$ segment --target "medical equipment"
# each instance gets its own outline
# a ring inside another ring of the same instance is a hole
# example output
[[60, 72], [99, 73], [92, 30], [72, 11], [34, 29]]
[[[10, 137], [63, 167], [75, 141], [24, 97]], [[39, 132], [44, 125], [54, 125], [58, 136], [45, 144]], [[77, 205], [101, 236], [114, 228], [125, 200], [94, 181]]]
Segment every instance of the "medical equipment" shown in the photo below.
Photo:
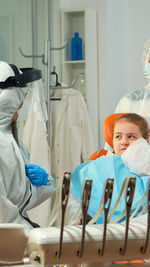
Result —
[[[26, 116], [29, 109], [31, 96], [34, 96], [32, 97], [33, 107], [34, 111], [38, 118], [39, 119], [41, 119], [41, 115], [39, 111], [39, 105], [41, 105], [41, 109], [45, 120], [48, 116], [45, 113], [45, 109], [43, 106], [43, 93], [38, 91], [42, 90], [42, 85], [40, 89], [39, 90], [39, 86], [37, 83], [38, 80], [41, 80], [42, 76], [41, 70], [30, 68], [22, 68], [18, 69], [15, 65], [11, 64], [7, 64], [6, 62], [0, 61], [0, 66], [1, 70], [0, 77], [0, 89], [4, 90], [4, 89], [16, 87], [16, 88], [20, 88], [27, 87], [25, 95], [23, 101], [23, 105], [19, 108], [18, 113], [18, 121], [25, 119], [25, 115]], [[39, 98], [41, 98], [41, 102], [40, 100]]]
[[90, 179], [86, 179], [83, 184], [82, 189], [82, 197], [81, 195], [82, 201], [82, 231], [81, 244], [80, 248], [77, 253], [78, 256], [81, 257], [82, 257], [84, 249], [85, 233], [86, 222], [86, 218], [88, 211], [89, 203], [91, 194], [92, 184], [92, 180]]
[[[20, 262], [24, 265], [22, 258], [25, 247], [26, 244], [27, 246], [29, 260], [30, 266], [39, 265], [50, 266], [55, 264], [59, 265], [66, 264], [81, 264], [81, 266], [106, 266], [105, 263], [115, 261], [132, 260], [149, 259], [150, 242], [149, 240], [150, 218], [150, 178], [144, 195], [147, 200], [145, 206], [149, 212], [136, 218], [130, 218], [129, 215], [134, 193], [134, 180], [132, 177], [128, 177], [126, 185], [124, 188], [127, 219], [125, 223], [118, 224], [116, 223], [108, 223], [106, 220], [104, 225], [84, 225], [86, 224], [80, 225], [64, 226], [63, 223], [67, 205], [70, 182], [70, 173], [65, 173], [64, 176], [62, 190], [62, 223], [60, 228], [56, 227], [46, 227], [34, 229], [28, 231], [28, 242], [24, 233], [20, 232], [16, 233], [14, 230], [12, 240], [17, 236], [18, 240], [12, 248], [12, 242], [7, 242], [7, 249], [3, 245], [2, 252], [11, 251], [4, 260], [3, 256], [7, 254], [0, 254], [0, 262], [8, 263]], [[106, 218], [109, 210], [113, 186], [113, 182], [109, 178], [105, 183], [102, 197], [103, 207], [106, 211]], [[82, 190], [82, 198], [83, 216], [85, 215], [87, 210], [90, 199], [91, 185], [91, 180], [87, 179], [84, 184]], [[5, 240], [5, 237], [8, 236], [5, 231], [5, 235], [1, 236], [1, 240]], [[11, 224], [13, 231], [15, 227]], [[0, 233], [1, 231], [1, 224], [0, 226]], [[14, 259], [11, 255], [16, 258]]]
[[[40, 70], [36, 70], [32, 68], [24, 68], [20, 69], [15, 66], [16, 65], [5, 63], [7, 62], [0, 61], [0, 85], [1, 103], [2, 107], [0, 111], [1, 113], [2, 119], [5, 115], [6, 111], [12, 113], [12, 109], [13, 110], [14, 114], [11, 114], [12, 118], [12, 131], [15, 139], [19, 146], [18, 138], [17, 136], [16, 123], [17, 119], [23, 119], [26, 115], [27, 117], [28, 110], [28, 106], [30, 98], [29, 95], [31, 96], [31, 87], [32, 89], [32, 93], [34, 88], [31, 84], [38, 80], [42, 78], [41, 72]], [[22, 103], [25, 102], [24, 104]]]
[[[12, 69], [14, 72], [14, 74], [9, 76], [6, 76], [6, 80], [1, 81], [0, 83], [0, 87], [1, 89], [5, 89], [11, 87], [25, 87], [27, 83], [30, 83], [39, 79], [41, 79], [42, 75], [40, 70], [38, 70], [31, 68], [22, 68], [18, 69], [15, 65], [11, 64], [8, 65], [12, 68]], [[5, 66], [6, 63], [1, 61], [1, 65], [2, 64]], [[4, 67], [4, 69], [5, 75], [8, 75]], [[14, 75], [15, 73], [15, 77]]]
[[[102, 263], [111, 261], [139, 259], [148, 259], [150, 246], [149, 237], [149, 233], [150, 221], [149, 223], [150, 209], [149, 205], [150, 197], [150, 180], [148, 181], [145, 195], [147, 199], [146, 206], [148, 210], [148, 214], [142, 215], [136, 218], [131, 218], [129, 216], [133, 198], [135, 186], [135, 180], [130, 176], [124, 188], [125, 192], [126, 216], [126, 222], [121, 224], [104, 222], [107, 225], [96, 225], [94, 224], [85, 226], [84, 239], [82, 238], [84, 225], [79, 225], [65, 226], [63, 230], [63, 240], [61, 244], [61, 253], [59, 259], [56, 252], [60, 241], [59, 237], [61, 230], [57, 227], [52, 227], [30, 230], [28, 238], [28, 247], [30, 262], [36, 264], [50, 265], [57, 264], [68, 264], [79, 263], [84, 265], [89, 264], [92, 266], [98, 262], [100, 267]], [[108, 180], [104, 187], [102, 199], [104, 199], [105, 208], [109, 208], [107, 201], [111, 199], [112, 187], [112, 183]], [[84, 248], [80, 255], [81, 247]], [[83, 201], [84, 203], [84, 194], [82, 194]], [[87, 197], [87, 202], [87, 206], [89, 200]]]

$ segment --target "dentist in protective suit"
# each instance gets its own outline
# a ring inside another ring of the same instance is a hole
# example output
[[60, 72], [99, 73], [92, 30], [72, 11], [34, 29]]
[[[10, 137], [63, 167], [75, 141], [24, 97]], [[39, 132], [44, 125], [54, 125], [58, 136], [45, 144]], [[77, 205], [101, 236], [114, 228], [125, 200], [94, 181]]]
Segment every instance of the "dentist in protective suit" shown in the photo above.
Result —
[[39, 71], [32, 69], [18, 69], [15, 65], [10, 65], [5, 62], [0, 61], [0, 223], [18, 223], [26, 225], [30, 229], [33, 227], [38, 227], [38, 225], [30, 220], [27, 214], [27, 211], [43, 202], [55, 192], [55, 184], [54, 179], [41, 168], [39, 166], [29, 165], [25, 167], [24, 161], [19, 146], [16, 128], [16, 121], [23, 106], [23, 103], [26, 99], [28, 95], [29, 87], [26, 87], [26, 84], [38, 79], [41, 78]]

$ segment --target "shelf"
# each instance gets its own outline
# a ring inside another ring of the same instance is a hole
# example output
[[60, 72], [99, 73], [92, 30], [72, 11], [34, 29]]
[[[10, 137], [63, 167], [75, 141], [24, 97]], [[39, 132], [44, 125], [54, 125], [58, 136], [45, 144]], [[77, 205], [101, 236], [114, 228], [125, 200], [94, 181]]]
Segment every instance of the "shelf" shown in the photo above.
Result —
[[64, 61], [65, 64], [80, 64], [85, 63], [85, 60], [80, 60], [76, 61]]
[[[98, 135], [99, 131], [98, 118], [98, 87], [97, 80], [98, 82], [97, 69], [97, 22], [96, 9], [87, 8], [86, 9], [78, 10], [74, 9], [68, 10], [62, 10], [61, 15], [61, 20], [62, 44], [67, 43], [67, 45], [63, 51], [62, 49], [62, 72], [63, 82], [66, 84], [71, 84], [74, 77], [78, 82], [81, 73], [84, 73], [85, 77], [85, 86], [82, 88], [78, 88], [83, 95], [86, 101], [89, 117], [90, 122], [93, 130], [93, 137], [95, 145], [95, 151], [98, 145]], [[74, 32], [79, 32], [79, 35], [82, 39], [82, 55], [83, 60], [79, 60], [71, 61], [71, 39], [74, 35]]]

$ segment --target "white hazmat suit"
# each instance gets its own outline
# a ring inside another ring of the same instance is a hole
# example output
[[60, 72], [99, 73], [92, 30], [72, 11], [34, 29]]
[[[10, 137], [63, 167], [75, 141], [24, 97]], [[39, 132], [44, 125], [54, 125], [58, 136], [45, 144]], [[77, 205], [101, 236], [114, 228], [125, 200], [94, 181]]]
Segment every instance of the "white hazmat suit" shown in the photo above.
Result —
[[[11, 87], [4, 89], [0, 89], [0, 223], [19, 223], [27, 225], [29, 229], [32, 228], [32, 223], [29, 222], [28, 217], [26, 211], [38, 205], [44, 201], [48, 198], [54, 193], [55, 189], [55, 183], [53, 178], [49, 175], [47, 184], [43, 186], [38, 187], [32, 184], [26, 175], [24, 161], [19, 147], [13, 136], [12, 131], [12, 118], [17, 109], [23, 100], [28, 90], [28, 87]], [[14, 72], [10, 66], [6, 63], [0, 61], [0, 81], [3, 82], [10, 76], [15, 76]]]

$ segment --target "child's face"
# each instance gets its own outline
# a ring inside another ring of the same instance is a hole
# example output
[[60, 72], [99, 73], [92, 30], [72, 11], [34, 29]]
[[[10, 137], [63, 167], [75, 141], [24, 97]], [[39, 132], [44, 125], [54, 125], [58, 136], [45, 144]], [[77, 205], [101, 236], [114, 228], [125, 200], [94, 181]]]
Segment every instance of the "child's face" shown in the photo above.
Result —
[[128, 148], [128, 146], [139, 138], [142, 137], [141, 131], [140, 131], [139, 127], [135, 124], [122, 119], [115, 124], [113, 136], [113, 149], [115, 154], [120, 155]]

